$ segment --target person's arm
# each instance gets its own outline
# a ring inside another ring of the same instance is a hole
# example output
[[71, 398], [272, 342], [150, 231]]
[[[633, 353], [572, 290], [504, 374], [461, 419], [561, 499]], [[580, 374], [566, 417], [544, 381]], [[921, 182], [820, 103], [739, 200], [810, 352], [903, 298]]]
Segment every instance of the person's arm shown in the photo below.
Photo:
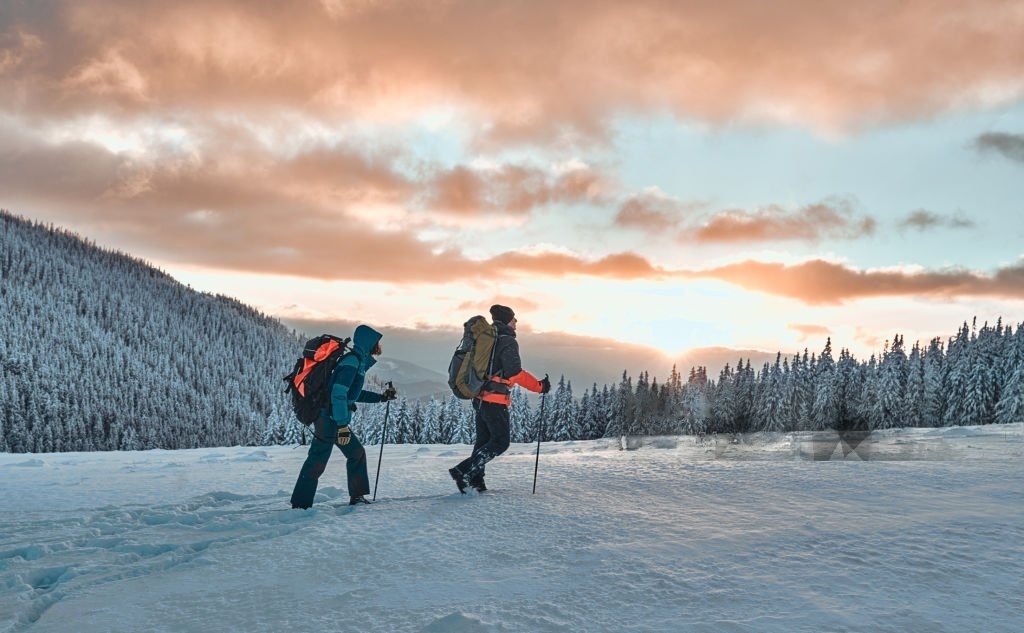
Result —
[[362, 390], [355, 402], [366, 403], [378, 403], [384, 401], [384, 394], [365, 390]]
[[508, 379], [511, 384], [517, 385], [536, 393], [542, 393], [544, 390], [542, 382], [529, 372], [522, 368], [517, 374]]
[[393, 400], [397, 398], [397, 390], [391, 382], [389, 381], [385, 390], [380, 393], [370, 391], [362, 390], [356, 401], [358, 402], [371, 403], [375, 403], [384, 402], [389, 400]]
[[517, 385], [536, 393], [542, 393], [543, 389], [542, 383], [534, 375], [522, 368], [522, 363], [519, 351], [518, 342], [513, 338], [501, 351], [501, 366], [503, 369], [502, 373], [506, 376], [510, 384]]

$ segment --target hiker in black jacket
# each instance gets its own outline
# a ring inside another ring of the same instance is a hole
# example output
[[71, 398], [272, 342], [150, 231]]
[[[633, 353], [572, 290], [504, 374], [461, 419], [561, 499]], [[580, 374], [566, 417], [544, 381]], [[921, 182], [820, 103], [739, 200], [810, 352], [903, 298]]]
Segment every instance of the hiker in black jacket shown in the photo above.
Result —
[[506, 450], [510, 443], [510, 428], [509, 407], [511, 403], [510, 388], [516, 384], [536, 393], [546, 394], [550, 389], [550, 382], [546, 375], [541, 381], [522, 367], [516, 333], [517, 320], [512, 309], [506, 306], [495, 304], [489, 310], [497, 332], [489, 380], [473, 402], [476, 426], [476, 441], [471, 455], [449, 471], [460, 492], [465, 493], [467, 483], [480, 493], [487, 490], [484, 479], [486, 464]]

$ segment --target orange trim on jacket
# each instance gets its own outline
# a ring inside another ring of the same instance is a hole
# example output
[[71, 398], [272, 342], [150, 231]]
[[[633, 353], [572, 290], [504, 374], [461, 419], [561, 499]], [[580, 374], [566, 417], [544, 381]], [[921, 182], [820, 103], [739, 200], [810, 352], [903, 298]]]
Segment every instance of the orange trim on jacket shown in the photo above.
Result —
[[[539, 380], [526, 370], [522, 370], [510, 378], [506, 379], [495, 376], [491, 377], [489, 381], [510, 386], [518, 385], [528, 390], [538, 393], [542, 392], [542, 386]], [[481, 401], [501, 404], [505, 406], [510, 406], [511, 402], [511, 397], [510, 393], [500, 393], [487, 391], [482, 391], [478, 397]]]

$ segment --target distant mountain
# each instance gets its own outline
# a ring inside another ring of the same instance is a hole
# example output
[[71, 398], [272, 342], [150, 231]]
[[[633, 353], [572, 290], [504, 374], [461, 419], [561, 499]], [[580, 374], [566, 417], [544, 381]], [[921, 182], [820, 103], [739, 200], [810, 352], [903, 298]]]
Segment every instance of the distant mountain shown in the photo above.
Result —
[[[716, 378], [726, 363], [735, 368], [741, 358], [749, 361], [759, 370], [764, 362], [774, 362], [777, 353], [714, 347], [696, 349], [674, 359], [653, 348], [618, 341], [560, 333], [535, 333], [524, 327], [519, 333], [523, 363], [528, 370], [539, 375], [547, 373], [555, 380], [563, 376], [573, 384], [574, 393], [580, 394], [594, 384], [600, 387], [618, 384], [624, 371], [634, 377], [645, 371], [661, 380], [667, 378], [674, 364], [685, 378], [693, 367], [706, 367], [709, 378]], [[462, 336], [460, 317], [453, 316], [454, 325], [448, 328], [428, 328], [420, 329], [385, 327], [372, 324], [384, 334], [385, 350], [381, 363], [390, 358], [400, 358], [425, 372], [425, 383], [407, 392], [428, 395], [431, 381], [436, 381], [436, 395], [448, 394], [446, 371], [452, 352]], [[349, 335], [359, 323], [353, 321], [335, 321], [292, 319], [282, 319], [288, 326], [309, 336], [329, 332]], [[373, 369], [374, 374], [388, 379], [386, 366]], [[390, 377], [398, 384], [407, 377]], [[414, 381], [422, 380], [418, 373], [415, 378], [409, 377]]]
[[420, 366], [406, 361], [392, 358], [382, 357], [374, 367], [368, 373], [368, 382], [374, 384], [380, 384], [388, 381], [392, 381], [400, 394], [411, 400], [428, 400], [432, 397], [445, 398], [451, 393], [447, 383], [447, 375]]

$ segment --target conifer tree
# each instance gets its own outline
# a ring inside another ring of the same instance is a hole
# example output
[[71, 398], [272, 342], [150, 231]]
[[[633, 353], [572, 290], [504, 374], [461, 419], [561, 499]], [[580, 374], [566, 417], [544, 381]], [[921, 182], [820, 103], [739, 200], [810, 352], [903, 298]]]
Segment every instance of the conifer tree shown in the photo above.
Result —
[[886, 349], [879, 365], [876, 384], [877, 388], [877, 397], [874, 401], [872, 410], [873, 428], [882, 429], [895, 428], [903, 425], [906, 418], [905, 401], [905, 396], [907, 385], [907, 358], [903, 348], [903, 338], [898, 335], [893, 338], [892, 349]]
[[929, 343], [928, 347], [923, 356], [923, 389], [921, 407], [922, 426], [934, 427], [941, 426], [944, 416], [946, 398], [945, 387], [946, 382], [945, 369], [945, 358], [942, 340], [936, 336]]
[[559, 380], [548, 405], [549, 409], [548, 426], [548, 439], [552, 441], [565, 441], [577, 438], [577, 430], [574, 425], [576, 414], [573, 401], [571, 383], [566, 381], [563, 374]]
[[775, 363], [768, 367], [767, 363], [763, 380], [766, 384], [760, 394], [756, 408], [758, 412], [755, 428], [765, 432], [781, 432], [785, 430], [786, 426], [784, 381], [781, 363], [781, 352], [776, 357]]
[[522, 389], [513, 389], [511, 393], [512, 399], [510, 410], [510, 438], [512, 442], [522, 443], [529, 442], [536, 439], [535, 416], [526, 391]]
[[995, 409], [995, 423], [1006, 424], [1024, 422], [1024, 325], [1019, 325], [1016, 332], [1013, 336], [1008, 335], [1004, 337], [1005, 349], [1003, 360], [1003, 382], [1000, 388], [1000, 397]]

